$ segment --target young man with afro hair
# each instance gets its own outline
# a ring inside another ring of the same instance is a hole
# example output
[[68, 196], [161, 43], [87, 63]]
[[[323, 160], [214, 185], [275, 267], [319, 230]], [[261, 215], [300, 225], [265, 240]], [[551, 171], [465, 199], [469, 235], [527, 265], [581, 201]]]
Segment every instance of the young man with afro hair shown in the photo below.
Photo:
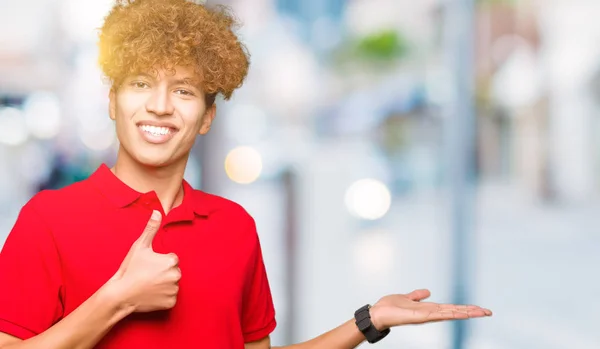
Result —
[[[254, 220], [240, 205], [220, 197], [193, 189], [183, 178], [189, 155], [197, 136], [208, 133], [216, 113], [215, 98], [219, 93], [227, 100], [243, 82], [249, 67], [248, 54], [234, 32], [236, 22], [224, 8], [209, 8], [187, 0], [119, 0], [109, 14], [101, 30], [99, 63], [111, 83], [109, 109], [110, 118], [114, 120], [120, 145], [114, 168], [102, 165], [87, 179], [58, 190], [39, 192], [24, 206], [0, 253], [0, 349], [85, 349], [89, 348], [136, 349], [173, 348], [266, 349], [271, 347], [269, 336], [276, 327], [275, 313]], [[314, 339], [288, 347], [298, 349], [323, 348], [354, 348], [364, 341], [375, 342], [386, 336], [392, 326], [489, 316], [491, 311], [479, 307], [421, 302], [430, 295], [427, 290], [417, 290], [407, 294], [389, 295], [356, 311], [355, 318]]]

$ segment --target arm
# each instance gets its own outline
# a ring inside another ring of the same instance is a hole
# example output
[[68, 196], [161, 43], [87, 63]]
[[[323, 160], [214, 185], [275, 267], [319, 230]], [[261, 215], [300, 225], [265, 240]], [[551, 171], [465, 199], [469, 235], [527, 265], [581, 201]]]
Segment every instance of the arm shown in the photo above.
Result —
[[366, 339], [358, 329], [353, 320], [349, 320], [340, 326], [309, 341], [297, 344], [281, 347], [272, 347], [270, 341], [270, 337], [267, 337], [259, 341], [245, 344], [245, 349], [319, 349], [323, 348], [334, 349], [339, 349], [354, 348], [361, 344]]
[[[302, 343], [281, 347], [271, 347], [269, 334], [275, 327], [275, 314], [270, 290], [254, 221], [252, 219], [250, 227], [255, 238], [255, 257], [252, 266], [253, 275], [247, 292], [244, 296], [242, 326], [244, 333], [245, 349], [351, 349], [356, 347], [366, 340], [363, 334], [352, 319], [332, 330], [308, 341]], [[372, 325], [379, 331], [383, 331], [389, 328], [404, 325], [481, 317], [492, 315], [491, 311], [477, 306], [470, 306], [421, 302], [430, 296], [430, 291], [421, 289], [407, 294], [398, 294], [385, 296], [369, 309], [369, 313]]]
[[273, 347], [273, 349], [319, 349], [323, 348], [338, 349], [354, 348], [361, 344], [365, 339], [364, 335], [359, 331], [353, 320], [348, 320], [347, 322], [332, 330], [310, 340], [302, 343], [281, 347]]
[[[491, 316], [491, 311], [477, 306], [470, 306], [421, 302], [430, 296], [430, 292], [426, 290], [417, 290], [407, 294], [389, 295], [379, 300], [370, 310], [372, 324], [379, 330], [404, 325], [464, 319]], [[293, 345], [281, 347], [273, 347], [273, 349], [353, 349], [365, 341], [364, 335], [360, 332], [353, 319], [324, 334], [305, 342]], [[271, 349], [269, 337], [259, 341], [246, 344], [245, 349]]]
[[[94, 347], [109, 331], [118, 322], [133, 312], [146, 312], [170, 309], [175, 305], [178, 288], [177, 283], [181, 277], [176, 256], [156, 254], [152, 249], [152, 241], [160, 226], [160, 214], [153, 215], [142, 234], [133, 244], [121, 265], [113, 277], [94, 294], [69, 315], [40, 333], [29, 337], [25, 340], [6, 334], [0, 335], [0, 349], [89, 349]], [[19, 279], [6, 279], [13, 281], [13, 288], [31, 290], [33, 285], [19, 285]], [[8, 250], [2, 251], [8, 255], [18, 247], [26, 247], [25, 245], [11, 244]], [[6, 272], [10, 266], [10, 259], [5, 259], [2, 264]], [[17, 240], [20, 229], [16, 229], [13, 241]], [[17, 318], [20, 323], [13, 323], [22, 327], [25, 320]], [[22, 298], [17, 306], [24, 307]], [[39, 298], [47, 295], [43, 293]]]
[[25, 341], [6, 334], [0, 335], [0, 349], [36, 349], [40, 348], [57, 349], [84, 349], [93, 348], [113, 326], [132, 312], [134, 308], [123, 305], [117, 297], [119, 284], [110, 281], [100, 289], [72, 313], [44, 332]]

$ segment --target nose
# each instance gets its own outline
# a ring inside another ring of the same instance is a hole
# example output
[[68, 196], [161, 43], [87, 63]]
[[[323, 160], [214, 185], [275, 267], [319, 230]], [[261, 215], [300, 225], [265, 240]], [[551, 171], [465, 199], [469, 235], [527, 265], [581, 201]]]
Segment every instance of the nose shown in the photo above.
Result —
[[146, 103], [146, 108], [147, 112], [155, 114], [159, 116], [171, 115], [174, 111], [174, 107], [172, 103], [171, 98], [166, 88], [156, 88], [149, 97]]

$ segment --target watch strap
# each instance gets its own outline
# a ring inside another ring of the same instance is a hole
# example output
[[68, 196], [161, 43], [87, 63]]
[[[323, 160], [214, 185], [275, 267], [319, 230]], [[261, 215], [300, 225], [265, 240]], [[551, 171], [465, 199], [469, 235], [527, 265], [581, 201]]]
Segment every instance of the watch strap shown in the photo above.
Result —
[[369, 310], [371, 306], [367, 304], [356, 311], [354, 315], [355, 317], [355, 322], [360, 331], [361, 331], [369, 343], [373, 344], [379, 341], [385, 337], [391, 332], [389, 328], [382, 331], [377, 330], [372, 323]]

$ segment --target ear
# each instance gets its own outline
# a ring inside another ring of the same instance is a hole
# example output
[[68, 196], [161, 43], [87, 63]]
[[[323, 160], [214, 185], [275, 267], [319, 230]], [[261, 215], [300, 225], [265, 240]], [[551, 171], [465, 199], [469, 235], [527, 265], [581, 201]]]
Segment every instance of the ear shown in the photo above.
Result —
[[213, 121], [216, 115], [216, 104], [212, 103], [214, 104], [209, 108], [206, 111], [202, 118], [201, 122], [201, 126], [199, 132], [200, 135], [204, 135], [208, 133], [211, 127]]
[[109, 116], [113, 121], [116, 120], [116, 92], [114, 87], [113, 86], [110, 90], [109, 95]]

